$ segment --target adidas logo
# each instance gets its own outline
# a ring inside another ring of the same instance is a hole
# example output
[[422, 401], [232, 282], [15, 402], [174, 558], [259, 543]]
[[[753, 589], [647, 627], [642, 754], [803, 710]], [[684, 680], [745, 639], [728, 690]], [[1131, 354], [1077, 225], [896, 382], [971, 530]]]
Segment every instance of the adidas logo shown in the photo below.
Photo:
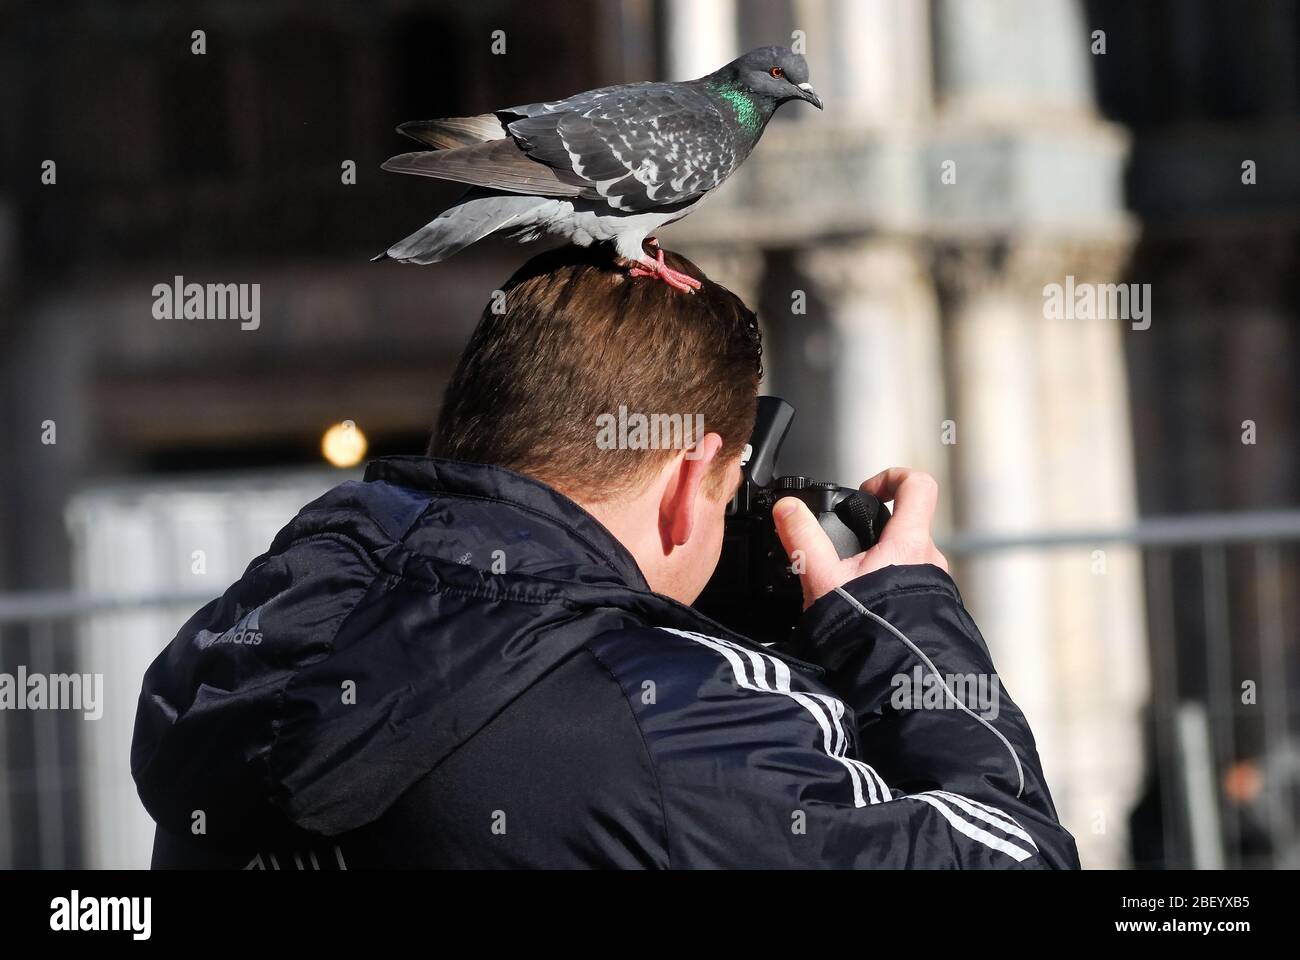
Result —
[[219, 635], [206, 630], [200, 631], [198, 638], [199, 645], [204, 648], [218, 644], [235, 644], [251, 646], [260, 645], [263, 641], [263, 636], [258, 621], [259, 612], [260, 608], [254, 608], [239, 621], [233, 628]]

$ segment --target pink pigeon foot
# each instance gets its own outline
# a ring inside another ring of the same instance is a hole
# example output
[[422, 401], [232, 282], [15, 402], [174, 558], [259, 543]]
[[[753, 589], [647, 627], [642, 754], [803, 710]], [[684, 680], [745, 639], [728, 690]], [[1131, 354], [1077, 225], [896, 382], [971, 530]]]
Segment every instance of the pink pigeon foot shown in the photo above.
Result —
[[629, 272], [630, 276], [636, 277], [647, 276], [656, 276], [663, 280], [675, 289], [686, 293], [690, 293], [701, 288], [702, 283], [687, 274], [674, 270], [666, 265], [664, 250], [659, 248], [656, 259], [645, 258], [632, 266]]

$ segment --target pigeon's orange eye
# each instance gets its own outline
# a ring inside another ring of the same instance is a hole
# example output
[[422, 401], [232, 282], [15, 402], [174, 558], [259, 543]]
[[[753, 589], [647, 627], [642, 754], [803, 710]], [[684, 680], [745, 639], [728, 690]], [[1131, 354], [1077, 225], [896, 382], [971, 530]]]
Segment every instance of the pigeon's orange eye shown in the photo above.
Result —
[[773, 78], [780, 79], [784, 76], [784, 70], [779, 66], [773, 66], [769, 72]]

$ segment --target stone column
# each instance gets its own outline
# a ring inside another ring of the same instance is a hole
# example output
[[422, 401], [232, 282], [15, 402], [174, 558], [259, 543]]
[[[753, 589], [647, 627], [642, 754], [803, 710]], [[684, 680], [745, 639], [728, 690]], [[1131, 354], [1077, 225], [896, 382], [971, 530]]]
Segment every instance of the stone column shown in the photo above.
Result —
[[970, 116], [1025, 116], [1030, 113], [1092, 112], [1092, 86], [1088, 64], [1090, 32], [1080, 0], [936, 0], [934, 8], [937, 93], [942, 109]]
[[[810, 248], [795, 257], [797, 272], [805, 277], [812, 288], [806, 292], [810, 310], [823, 312], [824, 331], [813, 330], [810, 347], [828, 362], [834, 419], [829, 438], [834, 457], [833, 478], [852, 487], [888, 466], [913, 466], [933, 474], [946, 488], [948, 475], [948, 451], [941, 441], [945, 407], [938, 309], [924, 252], [916, 242], [900, 238], [876, 238]], [[799, 326], [806, 319], [795, 314], [785, 322]], [[937, 519], [945, 527], [945, 513]]]
[[[955, 475], [960, 529], [977, 535], [1128, 527], [1137, 517], [1122, 337], [1142, 335], [1123, 321], [1052, 319], [1045, 317], [1043, 287], [1073, 273], [1078, 283], [1115, 281], [1127, 251], [1125, 242], [1074, 243], [1027, 236], [1010, 245], [970, 243], [940, 248], [937, 274], [944, 295], [946, 342], [957, 431]], [[1148, 688], [1141, 558], [1137, 549], [1100, 544], [1059, 550], [1019, 549], [976, 553], [962, 560], [958, 581], [989, 644], [1008, 691], [1031, 722], [1061, 817], [1074, 832], [1086, 866], [1120, 866], [1127, 857], [1126, 825], [1142, 772], [1140, 713]]]
[[[816, 35], [810, 30], [808, 55], [814, 82], [836, 122], [858, 125], [899, 127], [929, 113], [933, 95], [929, 4], [907, 0], [833, 0], [827, 5], [811, 0], [800, 0], [795, 7], [801, 15], [807, 7], [810, 21], [823, 27]], [[823, 11], [821, 19], [810, 15], [813, 11]]]
[[665, 77], [672, 80], [694, 79], [706, 75], [737, 56], [736, 7], [734, 0], [667, 0], [665, 7], [665, 34], [663, 48], [666, 54]]
[[[1142, 335], [1120, 320], [1049, 320], [1044, 313], [1044, 287], [1049, 283], [1118, 281], [1133, 237], [1123, 206], [1124, 134], [1096, 117], [1089, 66], [1090, 25], [1080, 0], [935, 0], [936, 113], [926, 178], [928, 230], [935, 239], [936, 282], [943, 300], [949, 395], [957, 429], [953, 480], [959, 529], [978, 535], [1128, 527], [1137, 516], [1123, 337]], [[1140, 711], [1148, 695], [1141, 557], [1133, 549], [1094, 547], [976, 552], [962, 559], [958, 580], [1011, 693], [1033, 726], [1059, 812], [1076, 836], [1085, 866], [1120, 866], [1127, 861], [1127, 821], [1143, 770]], [[940, 161], [953, 177], [939, 178]]]

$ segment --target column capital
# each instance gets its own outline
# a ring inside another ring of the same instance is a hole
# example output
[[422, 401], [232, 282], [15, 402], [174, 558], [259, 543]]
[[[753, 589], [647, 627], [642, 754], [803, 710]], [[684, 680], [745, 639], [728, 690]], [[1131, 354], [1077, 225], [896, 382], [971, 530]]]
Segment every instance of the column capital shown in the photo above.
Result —
[[949, 306], [994, 293], [1019, 297], [1040, 296], [1043, 287], [1051, 283], [1060, 283], [1066, 275], [1073, 275], [1078, 282], [1113, 282], [1120, 276], [1133, 250], [1135, 239], [1131, 231], [1126, 230], [1104, 237], [1083, 238], [1075, 237], [1020, 235], [1013, 237], [954, 239], [936, 240], [930, 244], [930, 261], [937, 293], [944, 304]]
[[922, 245], [910, 237], [896, 236], [876, 236], [840, 242], [820, 244], [800, 250], [795, 258], [799, 271], [824, 291], [834, 292], [836, 296], [850, 295], [861, 296], [893, 290], [903, 286], [912, 287], [925, 276], [926, 268]]

